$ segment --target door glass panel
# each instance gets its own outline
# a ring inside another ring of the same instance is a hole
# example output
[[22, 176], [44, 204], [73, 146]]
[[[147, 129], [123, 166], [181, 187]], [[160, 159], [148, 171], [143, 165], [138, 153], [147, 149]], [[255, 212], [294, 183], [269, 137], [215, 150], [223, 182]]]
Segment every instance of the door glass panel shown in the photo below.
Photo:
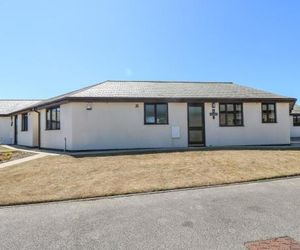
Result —
[[203, 122], [202, 107], [200, 106], [190, 106], [189, 109], [189, 127], [201, 127], [203, 126]]
[[203, 134], [202, 130], [190, 130], [189, 132], [189, 136], [190, 144], [202, 144], [203, 142]]
[[195, 144], [203, 145], [204, 141], [204, 133], [203, 106], [201, 105], [190, 104], [188, 107], [189, 127], [189, 132], [188, 130], [189, 136], [189, 144], [192, 144], [197, 145]]

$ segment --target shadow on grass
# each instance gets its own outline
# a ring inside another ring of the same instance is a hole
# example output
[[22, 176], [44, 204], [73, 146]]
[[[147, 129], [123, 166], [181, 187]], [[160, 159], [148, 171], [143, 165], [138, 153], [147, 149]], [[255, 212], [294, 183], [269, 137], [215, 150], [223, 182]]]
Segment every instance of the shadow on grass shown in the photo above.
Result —
[[70, 156], [76, 158], [95, 157], [118, 156], [136, 155], [157, 154], [167, 153], [190, 152], [194, 152], [217, 151], [250, 151], [248, 150], [255, 151], [262, 151], [260, 150], [269, 151], [300, 151], [300, 146], [298, 147], [287, 145], [280, 145], [276, 146], [242, 146], [220, 147], [203, 147], [187, 148], [167, 149], [163, 148], [159, 149], [144, 149], [120, 150], [103, 150], [98, 153], [99, 150], [80, 151], [76, 152], [69, 152]]

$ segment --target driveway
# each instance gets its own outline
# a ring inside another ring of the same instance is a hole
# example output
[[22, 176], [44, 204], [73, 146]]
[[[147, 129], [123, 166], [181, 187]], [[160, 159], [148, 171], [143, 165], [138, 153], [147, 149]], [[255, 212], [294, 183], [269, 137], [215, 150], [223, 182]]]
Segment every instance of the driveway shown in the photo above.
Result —
[[300, 177], [286, 180], [203, 189], [179, 191], [165, 193], [86, 201], [58, 203], [2, 208], [0, 210], [0, 249], [131, 249], [244, 249], [244, 242], [283, 236], [290, 236], [300, 243]]

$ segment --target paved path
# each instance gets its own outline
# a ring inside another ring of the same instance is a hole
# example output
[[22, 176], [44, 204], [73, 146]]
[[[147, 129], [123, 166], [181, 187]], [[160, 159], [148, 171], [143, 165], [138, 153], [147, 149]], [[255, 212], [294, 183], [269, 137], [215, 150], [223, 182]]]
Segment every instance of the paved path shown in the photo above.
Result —
[[0, 169], [16, 165], [22, 163], [34, 160], [48, 156], [52, 156], [57, 155], [57, 154], [46, 152], [42, 152], [31, 150], [22, 149], [6, 145], [1, 145], [4, 147], [12, 150], [21, 151], [25, 152], [34, 153], [35, 155], [30, 156], [15, 160], [10, 161], [3, 163], [0, 164]]
[[260, 183], [214, 188], [180, 191], [165, 193], [88, 201], [57, 203], [38, 205], [0, 208], [0, 249], [130, 249], [226, 249], [244, 249], [244, 242], [283, 236], [289, 236], [300, 242], [300, 178]]

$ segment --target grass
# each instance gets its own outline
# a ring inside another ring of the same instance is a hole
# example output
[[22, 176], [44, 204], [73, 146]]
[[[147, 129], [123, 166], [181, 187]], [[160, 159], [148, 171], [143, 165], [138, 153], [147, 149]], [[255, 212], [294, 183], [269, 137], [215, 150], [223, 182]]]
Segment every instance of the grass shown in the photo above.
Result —
[[9, 149], [5, 147], [1, 146], [0, 147], [0, 152], [7, 151], [9, 151]]
[[202, 151], [148, 154], [112, 156], [102, 156], [77, 158], [69, 156], [51, 156], [0, 170], [0, 204], [3, 205], [36, 202], [82, 198], [163, 190], [187, 187], [198, 187], [206, 185], [222, 184], [300, 174], [300, 151], [287, 150], [283, 151], [271, 150], [220, 150], [218, 151]]

